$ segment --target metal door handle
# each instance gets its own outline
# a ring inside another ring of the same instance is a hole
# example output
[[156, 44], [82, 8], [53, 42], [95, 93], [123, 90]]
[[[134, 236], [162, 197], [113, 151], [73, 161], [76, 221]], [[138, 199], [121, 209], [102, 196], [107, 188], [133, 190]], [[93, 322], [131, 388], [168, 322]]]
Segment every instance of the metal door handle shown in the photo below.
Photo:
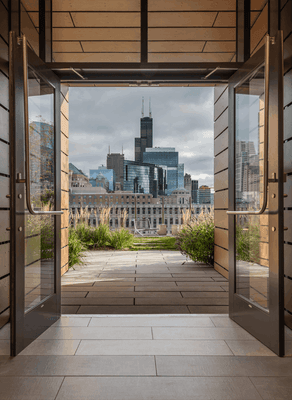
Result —
[[259, 210], [251, 211], [227, 211], [227, 214], [232, 215], [260, 215], [264, 213], [266, 209], [267, 205], [267, 200], [268, 178], [268, 131], [269, 109], [269, 64], [270, 36], [266, 34], [265, 43], [265, 97], [264, 120], [264, 162], [263, 181], [264, 185], [263, 196], [263, 202], [262, 206]]
[[26, 187], [26, 197], [27, 207], [30, 214], [37, 215], [62, 215], [64, 211], [37, 211], [33, 210], [31, 202], [30, 172], [29, 146], [29, 126], [28, 103], [28, 64], [27, 47], [27, 43], [26, 36], [24, 35], [22, 36], [23, 54], [23, 74], [24, 96], [24, 114], [25, 136], [25, 173], [26, 177], [25, 181]]

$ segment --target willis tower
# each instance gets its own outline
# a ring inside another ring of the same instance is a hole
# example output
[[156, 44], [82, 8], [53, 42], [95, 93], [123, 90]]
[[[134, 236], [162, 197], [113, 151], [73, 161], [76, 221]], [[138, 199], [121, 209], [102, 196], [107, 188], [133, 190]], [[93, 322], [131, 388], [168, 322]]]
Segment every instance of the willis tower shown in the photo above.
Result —
[[140, 138], [135, 138], [135, 161], [139, 163], [143, 163], [143, 154], [146, 150], [144, 149], [148, 148], [152, 148], [153, 146], [153, 121], [151, 109], [151, 103], [149, 99], [149, 117], [144, 117], [144, 98], [142, 98], [142, 117], [140, 120]]

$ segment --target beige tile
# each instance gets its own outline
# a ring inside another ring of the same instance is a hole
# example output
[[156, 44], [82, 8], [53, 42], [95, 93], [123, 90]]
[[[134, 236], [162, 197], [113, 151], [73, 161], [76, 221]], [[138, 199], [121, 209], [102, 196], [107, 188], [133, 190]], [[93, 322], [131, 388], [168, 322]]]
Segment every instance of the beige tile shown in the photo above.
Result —
[[208, 327], [204, 328], [188, 327], [171, 327], [167, 328], [161, 327], [153, 327], [152, 330], [154, 339], [173, 340], [184, 340], [188, 339], [201, 340], [203, 339], [208, 340], [248, 340], [250, 341], [255, 340], [250, 334], [241, 328], [224, 328]]
[[[89, 292], [98, 291], [121, 291], [132, 292], [134, 291], [134, 287], [124, 286], [111, 286], [113, 287], [107, 286], [92, 286], [92, 287], [85, 289], [89, 291]], [[74, 287], [68, 286], [70, 287], [62, 287], [62, 292], [75, 291], [84, 291], [84, 288], [82, 287]]]
[[155, 286], [150, 286], [152, 285], [146, 286], [140, 286], [135, 288], [135, 291], [183, 291], [196, 291], [213, 292], [224, 291], [224, 289], [219, 286], [218, 287], [212, 286], [203, 286], [197, 283], [196, 285], [192, 286], [182, 286], [178, 287], [178, 286], [170, 288]]
[[159, 377], [118, 377], [114, 379], [109, 377], [76, 377], [74, 378], [66, 377], [56, 400], [73, 400], [83, 398], [87, 400], [95, 400], [98, 392], [98, 400], [136, 400], [140, 399], [147, 400], [153, 399], [158, 400], [176, 400], [180, 399], [191, 400], [195, 399], [214, 400], [224, 400], [228, 399], [241, 400], [260, 400], [261, 398], [248, 378], [243, 378], [239, 377], [231, 378], [200, 377], [196, 378]]
[[203, 356], [156, 356], [157, 373], [161, 376], [271, 376], [292, 376], [292, 358], [265, 357], [243, 357], [217, 356], [211, 356], [207, 357]]
[[85, 298], [88, 292], [87, 291], [83, 292], [82, 290], [82, 292], [64, 291], [62, 289], [62, 293], [61, 296], [64, 297], [72, 297], [77, 298], [75, 297]]
[[41, 335], [37, 341], [45, 341], [49, 339], [59, 340], [88, 339], [127, 339], [131, 340], [140, 339], [152, 339], [151, 329], [148, 327], [105, 327], [94, 327], [52, 327], [48, 329]]
[[261, 377], [252, 377], [251, 380], [260, 394], [263, 400], [290, 400], [292, 391], [292, 382], [291, 377], [287, 378], [288, 377], [271, 377], [267, 378]]
[[205, 297], [210, 298], [208, 297], [217, 298], [229, 298], [229, 294], [228, 293], [224, 291], [214, 292], [214, 291], [210, 293], [211, 292], [207, 292], [201, 291], [203, 292], [197, 292], [191, 291], [189, 292], [181, 292], [183, 297], [186, 298], [190, 298]]
[[82, 340], [78, 349], [76, 355], [227, 355], [231, 356], [232, 354], [226, 343], [222, 340], [214, 340], [210, 341], [204, 340], [132, 340]]
[[274, 353], [261, 343], [258, 341], [254, 339], [255, 340], [226, 340], [226, 342], [229, 347], [236, 356], [276, 356]]
[[54, 400], [63, 381], [63, 377], [0, 377], [0, 385], [1, 389], [0, 394], [0, 400], [5, 400]]
[[105, 287], [122, 286], [126, 286], [130, 287], [135, 286], [149, 286], [149, 285], [153, 286], [170, 288], [174, 288], [177, 286], [175, 282], [152, 282], [151, 280], [150, 284], [147, 280], [147, 282], [141, 281], [143, 282], [118, 282], [108, 281], [106, 282], [95, 282], [94, 287]]
[[61, 310], [62, 315], [67, 314], [76, 314], [80, 307], [81, 306], [63, 306], [62, 305]]
[[212, 322], [213, 322], [216, 327], [231, 327], [238, 328], [239, 326], [238, 324], [233, 321], [228, 317], [219, 316], [217, 317], [211, 317]]
[[151, 317], [145, 316], [144, 318], [138, 317], [131, 317], [127, 318], [126, 316], [122, 318], [113, 318], [109, 317], [105, 318], [92, 318], [90, 322], [89, 326], [165, 326], [185, 326], [208, 327], [212, 327], [213, 324], [210, 318], [206, 317], [199, 318], [171, 317], [163, 316], [155, 317]]
[[60, 355], [51, 356], [24, 356], [7, 359], [0, 362], [0, 367], [1, 375], [11, 376], [24, 375], [41, 376], [39, 375], [54, 376], [64, 376], [68, 375], [75, 376], [116, 376], [120, 375], [145, 376], [156, 375], [154, 356], [74, 356], [76, 357]]
[[9, 339], [10, 337], [10, 323], [9, 323], [5, 325], [0, 329], [0, 339]]
[[19, 356], [26, 355], [31, 355], [35, 356], [40, 355], [74, 355], [78, 347], [80, 340], [35, 340], [19, 354]]

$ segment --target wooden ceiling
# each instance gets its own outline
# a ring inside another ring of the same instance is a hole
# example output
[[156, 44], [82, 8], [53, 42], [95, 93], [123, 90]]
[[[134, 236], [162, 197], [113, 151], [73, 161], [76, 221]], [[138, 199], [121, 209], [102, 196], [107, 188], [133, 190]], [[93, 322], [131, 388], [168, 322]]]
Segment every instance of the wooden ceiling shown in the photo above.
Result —
[[[148, 62], [156, 63], [205, 62], [229, 62], [236, 61], [236, 0], [148, 0]], [[116, 63], [141, 61], [141, 5], [139, 0], [52, 0], [53, 12], [52, 16], [53, 26], [53, 62], [105, 62]], [[38, 28], [38, 0], [24, 0], [23, 4], [27, 10], [34, 25]], [[251, 24], [255, 20], [266, 1], [262, 0], [251, 0]]]

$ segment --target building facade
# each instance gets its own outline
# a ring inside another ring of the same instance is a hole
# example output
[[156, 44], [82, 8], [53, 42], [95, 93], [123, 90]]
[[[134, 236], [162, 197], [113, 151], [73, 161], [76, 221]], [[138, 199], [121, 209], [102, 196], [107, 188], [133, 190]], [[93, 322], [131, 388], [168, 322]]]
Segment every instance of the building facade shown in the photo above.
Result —
[[186, 173], [184, 176], [184, 188], [190, 192], [191, 192], [192, 188], [192, 182], [191, 175]]
[[75, 187], [90, 187], [91, 185], [90, 181], [89, 183], [89, 178], [80, 170], [71, 163], [69, 163], [69, 186], [70, 188]]
[[210, 187], [206, 186], [207, 185], [202, 185], [198, 190], [198, 196], [199, 204], [211, 204], [211, 191]]
[[96, 169], [90, 169], [89, 171], [89, 175], [90, 179], [96, 179], [96, 178], [100, 173], [108, 180], [109, 184], [109, 189], [110, 191], [114, 191], [115, 189], [116, 178], [116, 174], [114, 170], [113, 169], [109, 169], [103, 165], [101, 166], [100, 166]]
[[135, 161], [141, 163], [143, 162], [143, 153], [145, 152], [146, 148], [152, 148], [153, 144], [153, 118], [149, 117], [142, 117], [140, 120], [140, 138], [135, 138]]
[[107, 156], [106, 166], [108, 170], [112, 170], [115, 172], [116, 180], [116, 184], [119, 183], [119, 188], [120, 186], [122, 190], [123, 189], [124, 171], [124, 154], [116, 153], [108, 153]]
[[191, 191], [192, 203], [196, 204], [197, 202], [198, 204], [198, 180], [192, 180], [191, 185]]

